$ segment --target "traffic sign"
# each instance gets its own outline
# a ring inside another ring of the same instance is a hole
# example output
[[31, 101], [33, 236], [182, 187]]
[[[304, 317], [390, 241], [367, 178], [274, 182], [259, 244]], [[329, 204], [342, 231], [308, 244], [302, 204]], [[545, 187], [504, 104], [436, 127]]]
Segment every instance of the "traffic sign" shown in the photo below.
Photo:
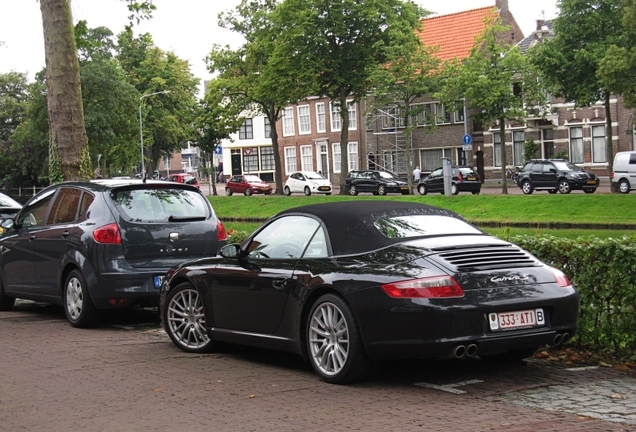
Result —
[[463, 137], [463, 142], [465, 145], [469, 145], [472, 144], [472, 138], [469, 134], [465, 134]]
[[214, 153], [217, 155], [221, 155], [222, 153], [222, 147], [221, 145], [217, 145], [214, 150]]

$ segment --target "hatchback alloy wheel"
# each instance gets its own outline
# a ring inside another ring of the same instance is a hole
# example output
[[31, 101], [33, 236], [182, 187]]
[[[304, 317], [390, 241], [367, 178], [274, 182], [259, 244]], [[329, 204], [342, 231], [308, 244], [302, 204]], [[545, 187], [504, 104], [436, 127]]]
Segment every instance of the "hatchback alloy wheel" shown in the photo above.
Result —
[[199, 294], [189, 283], [183, 283], [173, 289], [168, 296], [165, 308], [165, 328], [169, 336], [176, 345], [185, 352], [209, 352], [214, 348], [214, 344], [207, 334], [204, 310]]
[[73, 327], [83, 328], [95, 326], [98, 316], [98, 311], [92, 302], [84, 278], [78, 270], [73, 270], [67, 278], [64, 290], [64, 300], [65, 312], [68, 320]]

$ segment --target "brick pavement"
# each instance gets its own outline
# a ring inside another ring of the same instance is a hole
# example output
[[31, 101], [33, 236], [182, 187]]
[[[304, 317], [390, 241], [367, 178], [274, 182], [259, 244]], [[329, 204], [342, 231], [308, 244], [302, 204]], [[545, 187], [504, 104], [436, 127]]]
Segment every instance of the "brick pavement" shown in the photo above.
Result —
[[[222, 431], [423, 431], [613, 431], [634, 430], [634, 425], [596, 419], [576, 411], [552, 409], [558, 400], [572, 394], [593, 396], [595, 387], [626, 385], [623, 394], [636, 387], [634, 376], [610, 369], [591, 369], [575, 372], [541, 362], [511, 365], [489, 365], [476, 361], [411, 361], [391, 364], [375, 380], [351, 386], [336, 386], [323, 383], [299, 357], [289, 354], [239, 347], [228, 347], [221, 353], [205, 355], [186, 354], [177, 349], [157, 326], [154, 315], [143, 314], [133, 319], [115, 317], [98, 329], [76, 330], [66, 323], [61, 308], [28, 304], [0, 315], [0, 429], [4, 431], [199, 431], [203, 430]], [[456, 394], [438, 388], [459, 382], [472, 382], [460, 387], [466, 393]], [[437, 387], [420, 386], [415, 383], [427, 383]]]

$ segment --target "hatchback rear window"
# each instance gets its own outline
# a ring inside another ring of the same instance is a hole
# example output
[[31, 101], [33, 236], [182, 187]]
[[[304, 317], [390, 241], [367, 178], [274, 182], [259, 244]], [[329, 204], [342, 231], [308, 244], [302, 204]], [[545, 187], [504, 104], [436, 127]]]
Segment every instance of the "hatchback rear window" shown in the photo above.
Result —
[[127, 189], [115, 191], [113, 195], [113, 199], [121, 213], [130, 220], [157, 221], [175, 221], [191, 219], [206, 219], [210, 214], [209, 205], [201, 194], [190, 190], [161, 188], [159, 189]]

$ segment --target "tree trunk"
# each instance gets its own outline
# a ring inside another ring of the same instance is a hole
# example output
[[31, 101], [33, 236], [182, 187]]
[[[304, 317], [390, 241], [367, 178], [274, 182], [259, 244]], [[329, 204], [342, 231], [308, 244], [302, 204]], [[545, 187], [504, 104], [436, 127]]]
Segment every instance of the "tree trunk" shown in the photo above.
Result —
[[65, 180], [76, 180], [81, 178], [80, 171], [80, 165], [82, 150], [87, 144], [80, 81], [79, 67], [69, 0], [40, 0], [45, 46], [47, 97], [50, 132], [50, 146], [57, 149], [60, 155], [62, 176]]
[[606, 119], [606, 136], [607, 160], [609, 173], [610, 177], [613, 170], [613, 161], [614, 157], [613, 144], [613, 133], [611, 112], [610, 105], [610, 93], [606, 91], [604, 94], [604, 99]]
[[505, 118], [500, 118], [499, 123], [500, 121], [500, 138], [501, 146], [500, 150], [502, 170], [502, 194], [508, 194], [507, 185], [506, 167], [507, 163], [506, 150], [505, 127]]
[[283, 195], [283, 170], [279, 148], [277, 131], [275, 126], [278, 119], [278, 111], [274, 107], [270, 107], [265, 113], [269, 121], [272, 126], [270, 136], [272, 143], [274, 157], [275, 171], [275, 195]]
[[340, 182], [340, 195], [347, 195], [346, 186], [346, 179], [347, 177], [349, 164], [348, 159], [348, 131], [350, 119], [349, 118], [349, 113], [346, 99], [348, 94], [344, 94], [339, 98], [340, 104], [341, 125], [340, 144], [341, 151]]

